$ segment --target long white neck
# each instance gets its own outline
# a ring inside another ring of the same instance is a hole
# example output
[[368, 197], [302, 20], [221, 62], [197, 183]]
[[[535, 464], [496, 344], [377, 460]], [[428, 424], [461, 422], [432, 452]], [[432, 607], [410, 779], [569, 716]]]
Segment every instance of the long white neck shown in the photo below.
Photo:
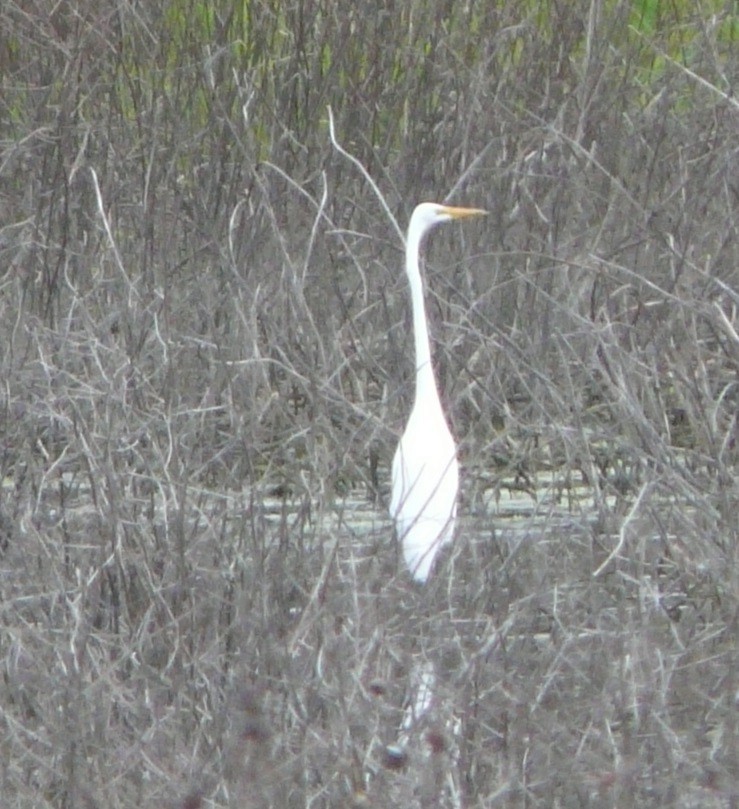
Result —
[[411, 295], [415, 350], [416, 374], [416, 402], [421, 401], [428, 402], [439, 401], [438, 392], [431, 359], [430, 343], [425, 309], [423, 285], [419, 267], [418, 258], [422, 234], [416, 233], [410, 228], [406, 253], [406, 270], [410, 287]]

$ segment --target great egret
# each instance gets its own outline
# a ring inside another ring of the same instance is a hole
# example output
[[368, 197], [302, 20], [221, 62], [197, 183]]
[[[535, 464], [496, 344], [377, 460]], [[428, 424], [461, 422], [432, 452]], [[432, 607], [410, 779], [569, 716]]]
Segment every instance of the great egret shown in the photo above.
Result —
[[392, 489], [390, 509], [408, 568], [416, 581], [427, 582], [437, 551], [452, 540], [456, 511], [459, 474], [455, 443], [448, 426], [439, 395], [433, 369], [419, 260], [419, 252], [423, 238], [435, 225], [445, 222], [485, 214], [482, 209], [453, 207], [431, 203], [422, 203], [415, 208], [409, 223], [406, 244], [406, 268], [411, 294], [415, 349], [416, 379], [415, 400], [405, 429], [395, 453], [392, 466]]

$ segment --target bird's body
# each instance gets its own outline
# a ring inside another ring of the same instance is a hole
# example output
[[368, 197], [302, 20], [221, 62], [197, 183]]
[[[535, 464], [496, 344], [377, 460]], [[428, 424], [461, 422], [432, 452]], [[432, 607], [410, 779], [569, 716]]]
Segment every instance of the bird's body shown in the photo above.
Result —
[[394, 520], [406, 563], [414, 579], [420, 582], [427, 581], [438, 551], [452, 540], [456, 513], [459, 472], [455, 444], [442, 407], [432, 366], [430, 345], [418, 256], [423, 236], [436, 225], [442, 222], [486, 213], [481, 210], [422, 203], [414, 211], [409, 224], [406, 246], [406, 270], [411, 291], [416, 367], [416, 389], [413, 407], [393, 460], [390, 512]]
[[452, 540], [455, 520], [459, 474], [455, 443], [440, 405], [433, 413], [427, 408], [413, 408], [395, 453], [392, 467], [393, 495], [390, 507], [407, 566], [416, 580], [424, 582], [428, 579], [435, 557], [440, 549]]

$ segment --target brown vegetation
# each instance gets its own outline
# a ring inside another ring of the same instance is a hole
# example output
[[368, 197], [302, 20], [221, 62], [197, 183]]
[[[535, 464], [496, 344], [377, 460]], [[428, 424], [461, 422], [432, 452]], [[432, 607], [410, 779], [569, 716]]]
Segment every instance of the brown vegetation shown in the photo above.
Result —
[[[146, 4], [107, 2], [5, 3], [0, 10], [0, 363], [0, 802], [3, 807], [415, 807], [737, 806], [739, 801], [737, 632], [739, 628], [737, 437], [739, 325], [737, 26], [731, 3], [670, 3], [588, 2], [341, 3], [183, 0]], [[426, 590], [415, 590], [399, 562], [384, 509], [389, 459], [409, 404], [412, 374], [407, 293], [399, 240], [371, 187], [328, 137], [329, 104], [340, 144], [365, 165], [403, 225], [415, 201], [445, 198], [490, 209], [486, 223], [435, 235], [427, 268], [436, 360], [464, 471], [459, 537]], [[439, 679], [433, 714], [420, 723], [407, 750], [395, 747], [414, 658], [433, 659]]]

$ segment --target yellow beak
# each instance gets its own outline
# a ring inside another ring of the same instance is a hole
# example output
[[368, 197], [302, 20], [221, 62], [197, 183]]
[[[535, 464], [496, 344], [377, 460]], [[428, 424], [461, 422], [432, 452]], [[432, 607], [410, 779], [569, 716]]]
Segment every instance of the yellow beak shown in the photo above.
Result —
[[485, 209], [448, 206], [442, 206], [442, 213], [445, 213], [453, 219], [459, 219], [482, 215], [486, 215], [488, 213]]

